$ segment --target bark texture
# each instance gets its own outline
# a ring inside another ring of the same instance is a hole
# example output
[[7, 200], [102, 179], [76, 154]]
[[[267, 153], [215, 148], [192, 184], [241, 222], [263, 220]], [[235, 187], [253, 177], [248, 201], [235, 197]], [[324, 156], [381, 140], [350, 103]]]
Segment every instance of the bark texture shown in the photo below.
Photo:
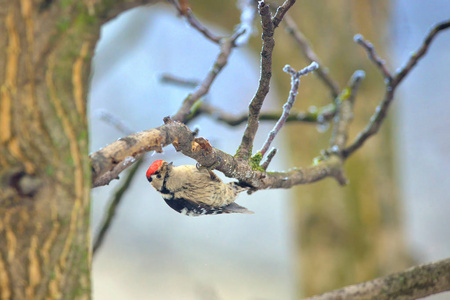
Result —
[[88, 23], [96, 21], [89, 14], [87, 5], [83, 4], [24, 0], [20, 1], [1, 1], [0, 8], [0, 81], [1, 86], [0, 119], [0, 185], [0, 290], [2, 299], [54, 299], [63, 297], [76, 298], [88, 298], [90, 294], [89, 211], [90, 169], [89, 164], [86, 113], [86, 96], [91, 57], [99, 31], [88, 31], [92, 26]]
[[110, 1], [88, 0], [84, 1], [24, 0], [0, 0], [0, 218], [0, 299], [77, 299], [90, 298], [89, 196], [91, 185], [91, 169], [88, 154], [88, 134], [86, 114], [86, 102], [91, 61], [101, 24], [126, 8], [132, 7], [147, 1]]

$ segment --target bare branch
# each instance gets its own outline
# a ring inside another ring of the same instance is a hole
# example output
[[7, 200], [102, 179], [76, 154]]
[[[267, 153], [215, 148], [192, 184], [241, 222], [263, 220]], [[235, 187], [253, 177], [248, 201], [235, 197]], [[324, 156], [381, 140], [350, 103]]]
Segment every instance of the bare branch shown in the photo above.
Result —
[[363, 36], [359, 34], [358, 34], [354, 36], [354, 41], [358, 43], [360, 45], [367, 51], [368, 55], [371, 60], [380, 70], [383, 75], [384, 78], [390, 82], [392, 79], [392, 77], [390, 73], [387, 69], [385, 65], [385, 61], [378, 56], [373, 45], [373, 44], [368, 41], [364, 40]]
[[[233, 48], [237, 46], [237, 39], [244, 35], [251, 35], [251, 25], [249, 28], [248, 23], [251, 23], [250, 19], [252, 15], [248, 16], [249, 5], [242, 5], [242, 9], [241, 22], [247, 22], [239, 25], [231, 37], [220, 39], [221, 50], [211, 69], [208, 73], [206, 77], [192, 94], [189, 94], [184, 100], [182, 105], [176, 114], [172, 118], [177, 121], [186, 122], [191, 114], [193, 105], [202, 97], [207, 94], [212, 84], [217, 76], [222, 70], [228, 62], [228, 58]], [[249, 37], [239, 40], [239, 45], [245, 44]]]
[[159, 80], [163, 83], [171, 84], [180, 86], [182, 87], [193, 88], [197, 87], [200, 83], [199, 80], [193, 79], [188, 79], [177, 77], [173, 75], [169, 74], [162, 74]]
[[104, 109], [100, 109], [95, 112], [95, 113], [101, 120], [109, 124], [114, 127], [119, 131], [124, 134], [130, 134], [134, 132], [121, 120], [110, 112]]
[[[376, 108], [374, 115], [371, 118], [369, 123], [357, 137], [353, 143], [342, 152], [343, 158], [347, 158], [349, 156], [356, 150], [361, 147], [368, 138], [377, 133], [387, 114], [387, 112], [393, 99], [396, 88], [398, 85], [413, 68], [422, 57], [423, 57], [437, 33], [450, 27], [450, 21], [445, 21], [433, 27], [418, 50], [408, 61], [408, 63], [392, 78], [386, 76], [390, 73], [386, 73], [385, 69], [380, 66], [382, 60], [377, 57], [374, 51], [369, 53], [369, 56], [373, 55], [374, 57], [370, 59], [375, 62], [385, 77], [386, 89], [384, 98]], [[365, 42], [361, 36], [356, 38], [357, 41], [365, 47], [368, 42]]]
[[264, 170], [268, 170], [267, 169], [272, 160], [276, 154], [277, 153], [277, 149], [276, 148], [272, 148], [272, 149], [269, 153], [267, 157], [267, 158], [263, 164], [261, 164], [261, 166]]
[[180, 0], [181, 4], [175, 0], [171, 0], [168, 2], [171, 2], [175, 7], [178, 11], [180, 15], [184, 16], [190, 25], [205, 36], [208, 39], [213, 42], [217, 44], [220, 44], [222, 38], [215, 35], [207, 28], [203, 25], [200, 22], [193, 14], [189, 6], [188, 5], [187, 1], [181, 1]]
[[349, 81], [348, 85], [335, 100], [337, 109], [337, 118], [334, 118], [334, 128], [332, 136], [330, 142], [330, 147], [338, 152], [345, 147], [347, 142], [348, 136], [349, 126], [353, 118], [353, 106], [355, 97], [358, 90], [361, 82], [365, 75], [364, 71], [359, 70], [354, 72], [354, 73]]
[[261, 17], [261, 21], [263, 32], [262, 36], [263, 44], [261, 54], [261, 67], [259, 85], [256, 93], [250, 103], [249, 108], [249, 116], [246, 128], [239, 148], [236, 156], [241, 159], [248, 159], [251, 155], [252, 144], [258, 128], [259, 115], [262, 105], [269, 90], [270, 81], [272, 73], [272, 54], [275, 43], [273, 36], [274, 32], [274, 27], [271, 18], [269, 7], [264, 1], [259, 1], [258, 8]]
[[450, 258], [437, 262], [414, 267], [407, 270], [366, 282], [350, 286], [307, 299], [311, 300], [336, 300], [353, 299], [378, 300], [399, 299], [410, 300], [420, 298], [450, 290]]
[[[286, 120], [286, 122], [302, 122], [316, 124], [323, 124], [328, 122], [333, 119], [335, 112], [335, 108], [334, 104], [331, 104], [320, 108], [316, 111], [306, 112], [291, 112], [289, 116]], [[203, 114], [209, 115], [216, 120], [223, 122], [231, 126], [236, 126], [240, 125], [248, 120], [248, 114], [244, 114], [237, 116], [233, 115], [222, 110], [207, 103], [202, 103], [197, 112], [198, 115]], [[282, 113], [283, 112], [261, 112], [259, 118], [260, 121], [278, 121]]]
[[[95, 255], [98, 249], [102, 244], [105, 237], [112, 223], [119, 204], [130, 185], [135, 175], [137, 170], [144, 160], [145, 159], [141, 158], [131, 168], [119, 189], [115, 193], [113, 197], [109, 203], [103, 220], [98, 233], [93, 243], [93, 254]], [[116, 128], [123, 133], [127, 134], [131, 134], [134, 132], [121, 120], [116, 116], [109, 112], [105, 110], [98, 110], [98, 114], [102, 120], [110, 124]], [[134, 159], [125, 159], [130, 164], [123, 164], [124, 167], [128, 166], [134, 162]], [[118, 174], [114, 176], [118, 178]], [[144, 155], [139, 155], [140, 158]]]
[[94, 187], [107, 184], [118, 176], [115, 172], [117, 166], [134, 157], [139, 157], [148, 151], [162, 151], [162, 147], [172, 144], [178, 152], [194, 159], [203, 166], [208, 167], [214, 166], [228, 177], [237, 179], [241, 182], [251, 186], [255, 190], [281, 188], [289, 188], [295, 185], [310, 183], [332, 176], [338, 176], [342, 166], [342, 161], [338, 156], [332, 155], [312, 166], [296, 169], [286, 172], [271, 172], [267, 173], [252, 169], [248, 162], [240, 160], [211, 146], [208, 141], [201, 137], [196, 138], [193, 133], [185, 124], [173, 121], [169, 118], [164, 118], [165, 124], [160, 127], [132, 134], [117, 141], [90, 155], [93, 172], [92, 177]]
[[263, 146], [259, 152], [260, 152], [263, 158], [269, 148], [274, 139], [285, 123], [290, 113], [290, 111], [295, 101], [296, 97], [298, 93], [298, 89], [300, 82], [300, 77], [314, 71], [320, 67], [316, 62], [312, 62], [311, 64], [298, 72], [288, 65], [284, 67], [283, 71], [291, 75], [291, 87], [287, 101], [283, 107], [283, 112], [278, 121], [270, 132]]
[[393, 85], [395, 86], [399, 84], [412, 69], [417, 63], [426, 53], [431, 43], [437, 34], [441, 31], [446, 29], [450, 27], [450, 20], [446, 20], [446, 21], [439, 23], [432, 28], [428, 34], [420, 47], [414, 53], [409, 59], [405, 66], [398, 71], [395, 76]]
[[[91, 187], [97, 187], [107, 185], [113, 180], [115, 179], [119, 179], [119, 174], [127, 168], [134, 164], [134, 162], [142, 157], [144, 153], [139, 153], [141, 154], [136, 154], [136, 156], [129, 156], [122, 160], [120, 161], [122, 162], [117, 164], [113, 162], [113, 164], [111, 168], [103, 173], [99, 176], [95, 177], [95, 179], [93, 179], [93, 186]], [[91, 163], [96, 163], [96, 162], [91, 159]]]
[[285, 0], [285, 1], [282, 5], [278, 7], [275, 15], [272, 19], [272, 21], [274, 28], [278, 27], [283, 18], [287, 12], [292, 6], [297, 1], [295, 0]]
[[256, 1], [252, 0], [238, 0], [238, 6], [241, 11], [240, 19], [241, 23], [239, 24], [237, 32], [244, 32], [236, 41], [236, 46], [240, 46], [247, 43], [249, 39], [253, 32], [253, 23], [255, 19], [257, 10]]
[[221, 45], [221, 50], [212, 67], [212, 68], [208, 73], [206, 77], [193, 93], [188, 95], [184, 100], [182, 105], [176, 114], [172, 118], [178, 121], [185, 122], [188, 116], [191, 112], [191, 108], [195, 102], [208, 93], [211, 86], [217, 76], [228, 62], [228, 58], [234, 45], [235, 40], [239, 35], [232, 36], [234, 37], [224, 39]]
[[381, 102], [376, 108], [374, 115], [371, 118], [369, 123], [358, 135], [353, 143], [345, 149], [344, 149], [342, 153], [344, 158], [346, 158], [352, 154], [356, 150], [361, 147], [368, 138], [377, 133], [379, 129], [387, 114], [388, 109], [393, 99], [394, 93], [393, 88], [386, 90], [384, 98]]
[[330, 90], [333, 100], [337, 97], [340, 91], [338, 83], [331, 78], [328, 73], [328, 69], [324, 67], [324, 65], [313, 50], [309, 42], [300, 30], [299, 30], [294, 21], [289, 14], [285, 14], [283, 22], [285, 25], [287, 32], [292, 36], [299, 46], [302, 52], [305, 57], [310, 63], [316, 61], [321, 67], [315, 72], [318, 76]]
[[139, 159], [130, 169], [130, 170], [122, 184], [116, 191], [111, 201], [109, 201], [107, 210], [101, 225], [98, 233], [93, 243], [93, 253], [94, 255], [101, 246], [108, 231], [109, 231], [117, 209], [125, 193], [128, 189], [131, 183], [139, 168], [143, 164], [144, 159]]

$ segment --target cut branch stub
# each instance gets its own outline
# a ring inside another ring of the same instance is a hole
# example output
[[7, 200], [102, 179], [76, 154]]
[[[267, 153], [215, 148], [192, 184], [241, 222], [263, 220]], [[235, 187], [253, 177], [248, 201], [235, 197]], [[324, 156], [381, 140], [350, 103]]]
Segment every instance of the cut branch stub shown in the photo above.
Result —
[[212, 153], [213, 149], [211, 145], [208, 140], [202, 137], [198, 137], [200, 138], [195, 138], [191, 144], [191, 151], [194, 152], [199, 152], [201, 151], [203, 155], [208, 155]]

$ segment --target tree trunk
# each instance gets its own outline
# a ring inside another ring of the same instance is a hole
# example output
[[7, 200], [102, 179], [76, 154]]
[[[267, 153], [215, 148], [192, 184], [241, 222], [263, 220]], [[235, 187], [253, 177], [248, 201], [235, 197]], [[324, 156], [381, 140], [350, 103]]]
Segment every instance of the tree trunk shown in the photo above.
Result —
[[86, 103], [91, 60], [102, 22], [122, 10], [145, 1], [128, 1], [126, 5], [119, 1], [108, 1], [106, 5], [102, 1], [2, 0], [0, 4], [0, 167], [0, 299], [59, 299], [90, 298], [90, 263], [89, 198], [91, 183], [91, 171], [88, 155], [88, 137]]

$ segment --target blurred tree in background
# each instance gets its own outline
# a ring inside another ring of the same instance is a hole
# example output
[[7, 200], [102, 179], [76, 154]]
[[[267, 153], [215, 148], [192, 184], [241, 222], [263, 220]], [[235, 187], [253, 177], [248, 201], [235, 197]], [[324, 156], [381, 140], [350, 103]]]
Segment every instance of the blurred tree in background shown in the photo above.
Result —
[[[389, 123], [384, 125], [383, 130], [360, 151], [350, 158], [345, 168], [350, 184], [343, 188], [338, 188], [335, 182], [327, 180], [312, 185], [296, 187], [296, 197], [292, 203], [296, 207], [293, 221], [298, 237], [298, 264], [300, 285], [306, 295], [312, 295], [355, 282], [361, 282], [381, 275], [400, 270], [409, 265], [402, 234], [400, 208], [393, 171], [392, 144]], [[366, 76], [355, 104], [355, 118], [350, 131], [351, 140], [370, 117], [382, 97], [383, 83], [378, 72], [365, 57], [365, 53], [351, 42], [355, 34], [360, 33], [376, 45], [387, 45], [388, 19], [389, 1], [303, 1], [295, 10], [299, 28], [310, 41], [313, 48], [321, 59], [324, 66], [329, 68], [330, 75], [342, 89], [355, 69], [366, 70]], [[305, 165], [319, 150], [328, 144], [330, 130], [320, 135], [314, 126], [303, 126], [299, 124], [290, 127], [291, 148], [294, 165]], [[317, 81], [304, 89], [303, 99], [297, 102], [301, 110], [308, 110], [308, 106], [320, 107], [332, 101], [329, 91], [322, 83]], [[382, 57], [386, 57], [383, 47], [376, 47]], [[296, 47], [286, 39], [285, 43], [292, 46], [283, 48], [292, 50]]]

